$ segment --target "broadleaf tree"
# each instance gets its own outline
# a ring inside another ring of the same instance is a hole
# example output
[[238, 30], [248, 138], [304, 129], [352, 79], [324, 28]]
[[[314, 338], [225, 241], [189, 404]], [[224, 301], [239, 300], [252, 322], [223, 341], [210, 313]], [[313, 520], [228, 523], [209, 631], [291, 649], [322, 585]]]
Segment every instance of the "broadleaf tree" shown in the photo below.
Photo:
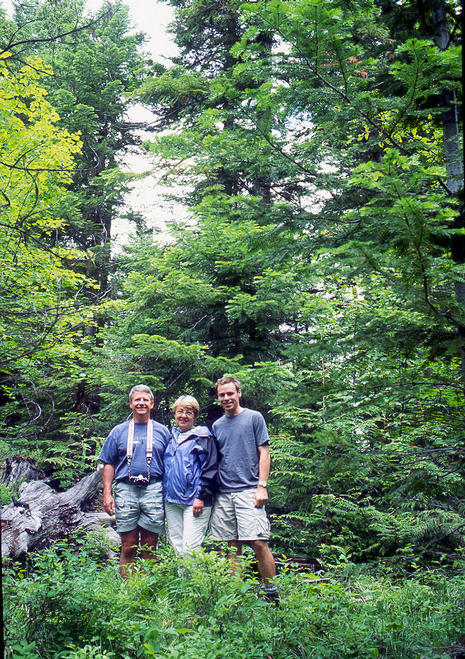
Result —
[[55, 379], [72, 378], [77, 374], [77, 363], [85, 348], [80, 331], [84, 322], [92, 322], [92, 310], [86, 311], [84, 289], [93, 285], [85, 276], [68, 267], [70, 262], [85, 262], [86, 253], [70, 246], [50, 246], [50, 239], [65, 223], [55, 212], [66, 192], [66, 186], [71, 180], [76, 158], [82, 145], [78, 133], [72, 133], [58, 126], [59, 116], [46, 98], [47, 94], [41, 82], [51, 71], [44, 62], [31, 58], [13, 72], [8, 67], [9, 54], [5, 53], [0, 61], [1, 89], [1, 148], [0, 167], [2, 172], [0, 241], [2, 270], [1, 287], [1, 321], [2, 343], [0, 354], [3, 410], [2, 437], [11, 443], [10, 452], [17, 452], [24, 448], [38, 450], [40, 434], [46, 430], [49, 419], [44, 409], [50, 401], [49, 386]]
[[[4, 47], [9, 47], [8, 70], [18, 81], [19, 93], [24, 80], [19, 72], [21, 65], [42, 74], [41, 83], [57, 127], [65, 133], [79, 134], [80, 147], [55, 199], [47, 207], [47, 192], [38, 184], [35, 195], [47, 209], [47, 228], [40, 236], [40, 249], [60, 255], [69, 280], [81, 282], [74, 329], [74, 351], [68, 362], [69, 369], [59, 378], [53, 369], [41, 369], [37, 378], [29, 377], [28, 410], [23, 407], [15, 409], [15, 418], [21, 427], [28, 426], [26, 437], [19, 437], [20, 446], [28, 446], [22, 439], [39, 434], [47, 450], [42, 452], [51, 466], [56, 452], [55, 464], [65, 465], [69, 481], [74, 463], [88, 469], [87, 459], [95, 454], [96, 428], [92, 415], [98, 408], [98, 392], [88, 391], [87, 354], [96, 341], [97, 327], [106, 323], [104, 300], [111, 294], [111, 225], [121, 209], [130, 178], [119, 169], [128, 148], [137, 143], [136, 123], [127, 116], [128, 102], [124, 95], [137, 82], [144, 67], [144, 57], [137, 51], [143, 40], [142, 34], [131, 34], [127, 7], [120, 2], [108, 3], [94, 16], [85, 12], [85, 2], [70, 0], [56, 3], [46, 1], [26, 2], [16, 6], [12, 21], [4, 21]], [[39, 345], [41, 321], [33, 306], [27, 319]], [[34, 65], [28, 56], [42, 59], [40, 65]], [[77, 307], [71, 290], [70, 309]], [[57, 354], [65, 348], [57, 341], [55, 348]], [[63, 304], [68, 292], [63, 290], [59, 301]], [[81, 447], [82, 441], [88, 446], [84, 451]]]

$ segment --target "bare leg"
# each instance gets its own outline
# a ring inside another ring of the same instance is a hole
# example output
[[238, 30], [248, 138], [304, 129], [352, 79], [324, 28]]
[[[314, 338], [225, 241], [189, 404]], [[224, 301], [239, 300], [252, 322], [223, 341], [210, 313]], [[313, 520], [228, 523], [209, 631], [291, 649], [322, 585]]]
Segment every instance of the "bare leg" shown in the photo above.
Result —
[[235, 551], [228, 549], [228, 557], [231, 561], [231, 569], [233, 574], [237, 575], [241, 573], [240, 558], [242, 554], [243, 543], [240, 541], [233, 540], [235, 541], [228, 541], [228, 547], [235, 548]]
[[120, 569], [120, 573], [123, 579], [126, 579], [128, 575], [128, 568], [127, 566], [135, 561], [138, 546], [139, 536], [139, 528], [126, 532], [120, 532], [121, 540]]
[[158, 541], [158, 534], [147, 530], [139, 526], [140, 530], [140, 543], [141, 547], [148, 547], [141, 550], [141, 558], [153, 560], [154, 559]]
[[265, 584], [272, 582], [276, 574], [275, 562], [272, 554], [269, 548], [267, 541], [263, 540], [254, 540], [249, 543], [255, 553], [257, 560], [259, 573], [262, 579]]

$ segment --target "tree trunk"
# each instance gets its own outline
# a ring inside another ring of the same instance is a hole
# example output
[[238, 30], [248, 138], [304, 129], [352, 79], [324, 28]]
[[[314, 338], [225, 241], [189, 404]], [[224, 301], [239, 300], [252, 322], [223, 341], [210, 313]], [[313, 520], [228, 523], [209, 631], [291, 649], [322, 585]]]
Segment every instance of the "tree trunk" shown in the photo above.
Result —
[[[446, 170], [447, 174], [447, 186], [452, 194], [458, 196], [462, 193], [464, 184], [463, 175], [463, 156], [460, 143], [460, 130], [457, 106], [457, 101], [455, 91], [445, 86], [441, 93], [442, 116]], [[439, 50], [446, 50], [450, 42], [450, 36], [447, 21], [447, 17], [444, 4], [433, 9], [433, 21], [436, 29], [435, 42]], [[452, 257], [455, 263], [463, 265], [465, 261], [465, 238], [460, 232], [452, 237]], [[465, 279], [455, 281], [455, 297], [460, 306], [465, 308]], [[462, 379], [465, 384], [465, 326], [459, 326], [459, 334], [462, 340], [460, 348], [460, 352]], [[456, 219], [455, 227], [463, 229], [465, 226], [464, 211], [462, 202], [460, 216]]]
[[112, 544], [121, 542], [119, 536], [111, 526], [113, 518], [103, 512], [86, 512], [86, 508], [91, 504], [102, 484], [102, 475], [100, 470], [82, 479], [74, 486], [62, 493], [57, 493], [42, 480], [23, 483], [20, 487], [18, 500], [1, 508], [2, 537], [1, 546], [3, 557], [18, 559], [29, 551], [47, 546], [55, 539], [68, 536], [71, 532], [79, 529], [90, 530], [94, 529], [108, 536]]

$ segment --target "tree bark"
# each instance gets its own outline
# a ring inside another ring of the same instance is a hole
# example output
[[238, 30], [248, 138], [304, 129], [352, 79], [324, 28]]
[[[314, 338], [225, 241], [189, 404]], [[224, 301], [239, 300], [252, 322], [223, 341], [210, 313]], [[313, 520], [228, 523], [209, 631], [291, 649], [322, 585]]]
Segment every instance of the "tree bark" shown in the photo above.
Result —
[[[456, 95], [454, 90], [449, 88], [446, 84], [441, 93], [442, 116], [446, 170], [447, 174], [447, 186], [452, 194], [458, 197], [463, 193], [464, 182], [463, 177], [463, 155], [460, 143], [460, 130]], [[450, 36], [444, 3], [432, 10], [433, 20], [436, 31], [434, 40], [439, 50], [446, 50], [450, 43]], [[452, 237], [451, 251], [454, 262], [461, 265], [465, 264], [465, 237], [458, 233]], [[465, 281], [462, 277], [455, 282], [455, 299], [461, 307], [465, 309]], [[465, 326], [459, 325], [459, 334], [462, 339], [460, 348], [461, 370], [463, 383], [465, 384]], [[463, 229], [465, 226], [465, 219], [462, 199], [460, 215], [456, 218], [455, 227]]]
[[28, 552], [49, 545], [54, 539], [65, 537], [75, 530], [98, 530], [108, 536], [112, 544], [121, 542], [119, 536], [111, 526], [114, 518], [103, 512], [86, 512], [85, 508], [90, 505], [102, 484], [101, 471], [97, 471], [82, 479], [74, 486], [62, 493], [57, 493], [42, 480], [23, 483], [20, 487], [18, 500], [1, 508], [2, 537], [1, 546], [3, 557], [18, 559]]

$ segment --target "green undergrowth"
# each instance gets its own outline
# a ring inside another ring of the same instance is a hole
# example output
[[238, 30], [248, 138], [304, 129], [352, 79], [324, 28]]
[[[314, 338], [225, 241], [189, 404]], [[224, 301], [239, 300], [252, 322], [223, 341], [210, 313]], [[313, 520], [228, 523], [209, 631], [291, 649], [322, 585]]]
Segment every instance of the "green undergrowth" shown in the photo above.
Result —
[[78, 543], [63, 541], [34, 555], [27, 566], [16, 564], [5, 567], [3, 582], [6, 658], [111, 659], [153, 657], [205, 659], [229, 658], [288, 659], [294, 657], [403, 657], [453, 657], [465, 640], [465, 581], [463, 571], [448, 574], [440, 571], [418, 572], [402, 579], [383, 574], [332, 570], [321, 574], [296, 572], [291, 566], [277, 576], [282, 602], [278, 608], [260, 599], [260, 583], [246, 564], [242, 578], [231, 575], [227, 559], [214, 552], [202, 553], [188, 561], [179, 560], [168, 547], [162, 547], [157, 563], [139, 562], [127, 581], [120, 580], [116, 564], [104, 561], [100, 541], [89, 536]]

